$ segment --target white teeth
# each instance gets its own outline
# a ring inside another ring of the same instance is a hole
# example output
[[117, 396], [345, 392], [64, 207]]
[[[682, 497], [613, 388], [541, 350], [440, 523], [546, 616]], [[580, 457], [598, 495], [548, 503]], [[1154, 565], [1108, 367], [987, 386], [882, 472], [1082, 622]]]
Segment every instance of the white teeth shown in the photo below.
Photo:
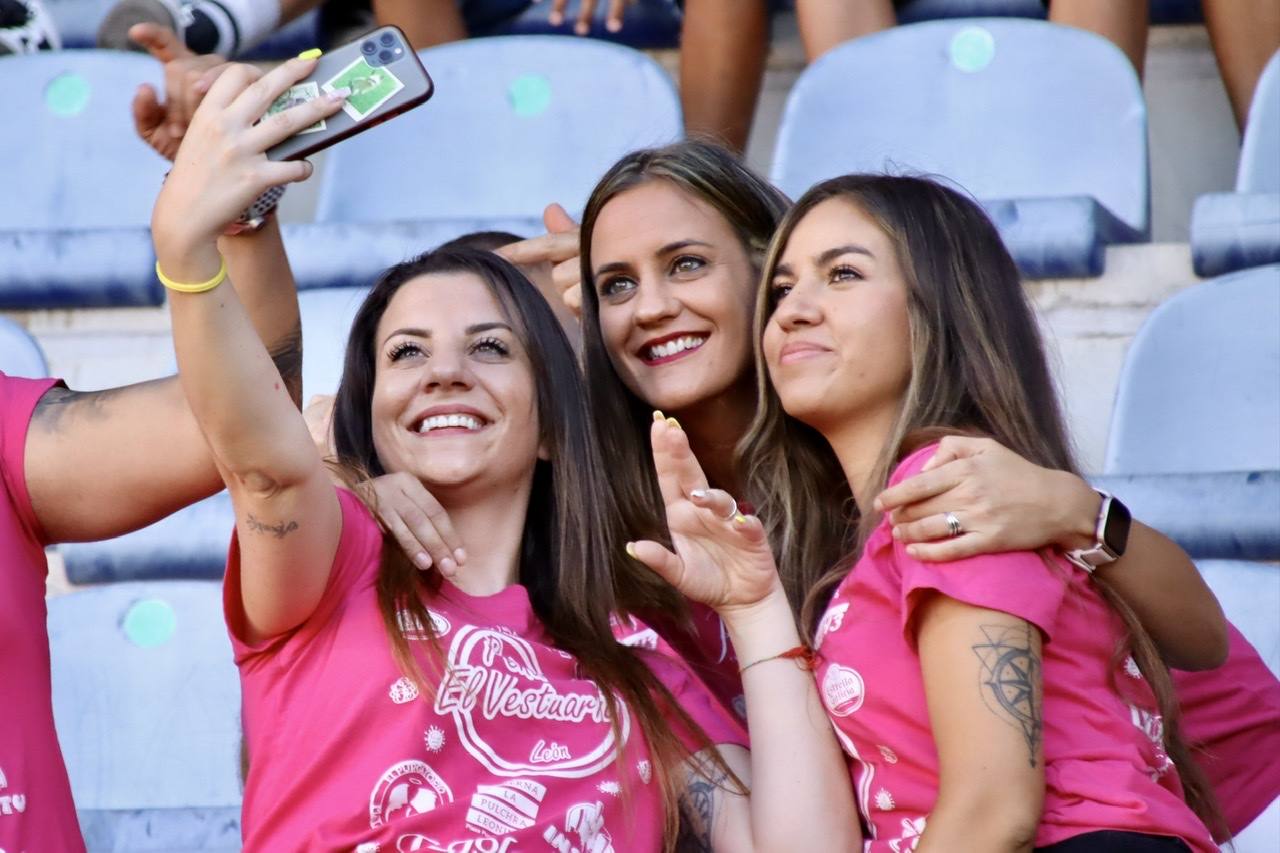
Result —
[[418, 429], [418, 433], [425, 433], [436, 429], [457, 428], [461, 427], [470, 430], [479, 430], [482, 424], [478, 418], [464, 414], [449, 414], [428, 417], [421, 422]]
[[685, 336], [653, 346], [648, 349], [648, 359], [655, 360], [669, 357], [684, 351], [698, 347], [707, 339], [703, 336]]

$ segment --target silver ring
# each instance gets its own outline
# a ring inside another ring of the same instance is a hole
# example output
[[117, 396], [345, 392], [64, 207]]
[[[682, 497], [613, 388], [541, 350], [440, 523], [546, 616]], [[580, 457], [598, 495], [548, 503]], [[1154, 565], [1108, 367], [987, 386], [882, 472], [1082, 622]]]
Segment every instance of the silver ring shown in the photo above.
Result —
[[957, 516], [952, 512], [945, 512], [944, 516], [948, 529], [948, 535], [951, 539], [960, 535], [964, 532], [963, 527]]
[[722, 518], [726, 521], [732, 521], [739, 513], [739, 509], [737, 501], [730, 495], [732, 506], [728, 514]]

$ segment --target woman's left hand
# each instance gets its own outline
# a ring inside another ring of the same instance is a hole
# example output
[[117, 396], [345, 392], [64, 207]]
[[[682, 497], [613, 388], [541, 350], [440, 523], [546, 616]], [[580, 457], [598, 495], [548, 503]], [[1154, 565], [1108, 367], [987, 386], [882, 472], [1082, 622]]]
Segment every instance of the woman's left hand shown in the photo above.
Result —
[[306, 127], [339, 111], [346, 94], [341, 92], [324, 96], [263, 118], [277, 97], [314, 70], [315, 59], [292, 59], [264, 74], [250, 65], [233, 65], [221, 73], [195, 112], [155, 206], [152, 221], [157, 252], [163, 262], [164, 249], [181, 253], [212, 243], [255, 198], [270, 187], [307, 179], [313, 170], [307, 161], [271, 161], [264, 152]]
[[[1088, 547], [1100, 502], [1098, 494], [1084, 480], [1073, 474], [1035, 465], [991, 439], [949, 435], [940, 441], [938, 450], [918, 474], [882, 492], [875, 501], [876, 509], [890, 514], [895, 537], [906, 544], [909, 555], [925, 561], [949, 561], [986, 553], [1034, 549], [1055, 545], [1067, 548]], [[950, 538], [946, 514], [951, 512], [961, 524], [963, 533]]]

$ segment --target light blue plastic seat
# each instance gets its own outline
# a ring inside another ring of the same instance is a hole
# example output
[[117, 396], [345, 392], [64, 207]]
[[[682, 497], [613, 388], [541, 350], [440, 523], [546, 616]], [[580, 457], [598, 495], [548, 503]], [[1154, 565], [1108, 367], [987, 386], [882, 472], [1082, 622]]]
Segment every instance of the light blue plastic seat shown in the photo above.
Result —
[[1024, 274], [1033, 278], [1100, 275], [1107, 244], [1145, 240], [1150, 230], [1146, 110], [1139, 82], [1126, 57], [1110, 42], [1086, 31], [1030, 20], [989, 18], [906, 25], [845, 43], [817, 60], [800, 77], [787, 100], [772, 168], [773, 181], [794, 198], [818, 181], [852, 171], [942, 175], [968, 190], [987, 207]]
[[1276, 677], [1280, 679], [1280, 618], [1280, 566], [1265, 563], [1227, 560], [1198, 560], [1197, 566], [1221, 605], [1228, 620], [1237, 627], [1266, 663]]
[[[128, 827], [128, 817], [159, 811], [170, 815], [207, 810], [226, 815], [240, 806], [240, 686], [222, 614], [220, 583], [185, 582], [113, 584], [50, 598], [48, 623], [51, 648], [54, 715], [76, 803], [87, 830], [106, 833], [105, 827]], [[98, 836], [90, 849], [201, 849], [187, 836], [197, 828], [190, 820], [169, 821], [169, 839], [150, 838], [151, 848], [118, 843], [108, 846]], [[199, 830], [210, 839], [207, 826]]]
[[1178, 473], [1280, 470], [1280, 264], [1235, 273], [1190, 287], [1158, 306], [1135, 336], [1121, 372], [1105, 463], [1107, 473]]
[[420, 54], [437, 87], [432, 99], [415, 110], [345, 142], [330, 151], [318, 202], [318, 222], [453, 221], [524, 220], [523, 233], [540, 232], [540, 216], [546, 204], [558, 200], [572, 212], [581, 208], [595, 182], [616, 159], [635, 148], [672, 142], [683, 134], [679, 104], [670, 76], [649, 57], [632, 49], [580, 38], [549, 36], [508, 36], [465, 41], [424, 50]]
[[6, 203], [0, 206], [0, 304], [9, 307], [70, 307], [82, 305], [144, 305], [162, 302], [162, 289], [149, 269], [154, 259], [146, 226], [168, 164], [135, 135], [131, 115], [131, 100], [139, 83], [161, 84], [160, 64], [149, 57], [129, 53], [89, 50], [0, 57], [0, 73], [6, 81], [5, 121], [0, 122], [0, 159], [15, 166], [5, 174]]
[[34, 378], [42, 378], [48, 376], [48, 366], [42, 350], [34, 338], [22, 327], [7, 318], [0, 317], [0, 372], [12, 376]]
[[1194, 269], [1199, 276], [1212, 276], [1256, 266], [1280, 262], [1280, 54], [1279, 50], [1268, 63], [1256, 87], [1245, 130], [1234, 192], [1206, 194], [1197, 199], [1192, 212], [1191, 241]]

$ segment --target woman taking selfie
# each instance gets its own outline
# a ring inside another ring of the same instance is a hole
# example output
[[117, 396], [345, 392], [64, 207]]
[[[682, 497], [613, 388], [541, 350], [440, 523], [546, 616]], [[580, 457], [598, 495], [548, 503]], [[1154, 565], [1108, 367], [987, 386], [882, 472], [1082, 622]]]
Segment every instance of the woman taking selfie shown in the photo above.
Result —
[[[825, 544], [800, 545], [824, 532], [809, 519], [844, 513], [852, 525], [848, 551], [836, 564], [789, 564], [790, 588], [804, 593], [802, 634], [814, 637], [814, 675], [824, 705], [848, 756], [872, 851], [1215, 851], [1216, 847], [1183, 795], [1210, 821], [1214, 809], [1176, 731], [1176, 709], [1167, 672], [1137, 619], [1100, 579], [1076, 568], [1056, 549], [1022, 549], [939, 562], [914, 558], [876, 507], [876, 495], [920, 470], [944, 433], [987, 436], [1043, 467], [1071, 471], [1072, 460], [1032, 311], [998, 233], [977, 204], [952, 190], [920, 178], [854, 175], [823, 182], [805, 194], [782, 222], [764, 265], [754, 336], [762, 401], [745, 448], [759, 512], [797, 552], [819, 552]], [[674, 553], [655, 541], [632, 542], [628, 550], [687, 594], [721, 612], [744, 667], [748, 715], [754, 735], [753, 702], [793, 683], [805, 654], [760, 519], [739, 514], [729, 493], [708, 486], [679, 425], [666, 420], [650, 430]]]
[[[779, 715], [820, 759], [800, 762], [806, 772], [759, 779], [747, 797], [753, 767], [737, 727], [679, 663], [611, 642], [609, 622], [620, 591], [646, 572], [625, 557], [571, 349], [545, 300], [512, 266], [488, 253], [466, 250], [430, 253], [387, 270], [355, 317], [335, 411], [335, 444], [342, 473], [350, 479], [409, 471], [438, 497], [470, 556], [454, 581], [416, 569], [387, 543], [368, 508], [351, 492], [334, 486], [300, 415], [225, 279], [215, 238], [260, 191], [310, 174], [306, 163], [271, 163], [262, 153], [276, 141], [313, 123], [340, 103], [313, 101], [256, 124], [274, 98], [308, 73], [314, 63], [295, 59], [264, 75], [241, 65], [223, 72], [197, 111], [154, 211], [153, 228], [161, 279], [170, 289], [174, 339], [183, 386], [231, 495], [237, 522], [225, 583], [226, 615], [242, 680], [248, 762], [243, 827], [246, 850], [505, 850], [525, 845], [591, 851], [671, 849], [679, 829], [709, 850], [782, 849], [776, 829], [797, 797], [824, 803], [854, 824], [848, 783], [825, 720], [795, 727], [796, 714]], [[702, 816], [711, 791], [724, 806], [714, 824]], [[802, 846], [819, 843], [801, 831]]]

